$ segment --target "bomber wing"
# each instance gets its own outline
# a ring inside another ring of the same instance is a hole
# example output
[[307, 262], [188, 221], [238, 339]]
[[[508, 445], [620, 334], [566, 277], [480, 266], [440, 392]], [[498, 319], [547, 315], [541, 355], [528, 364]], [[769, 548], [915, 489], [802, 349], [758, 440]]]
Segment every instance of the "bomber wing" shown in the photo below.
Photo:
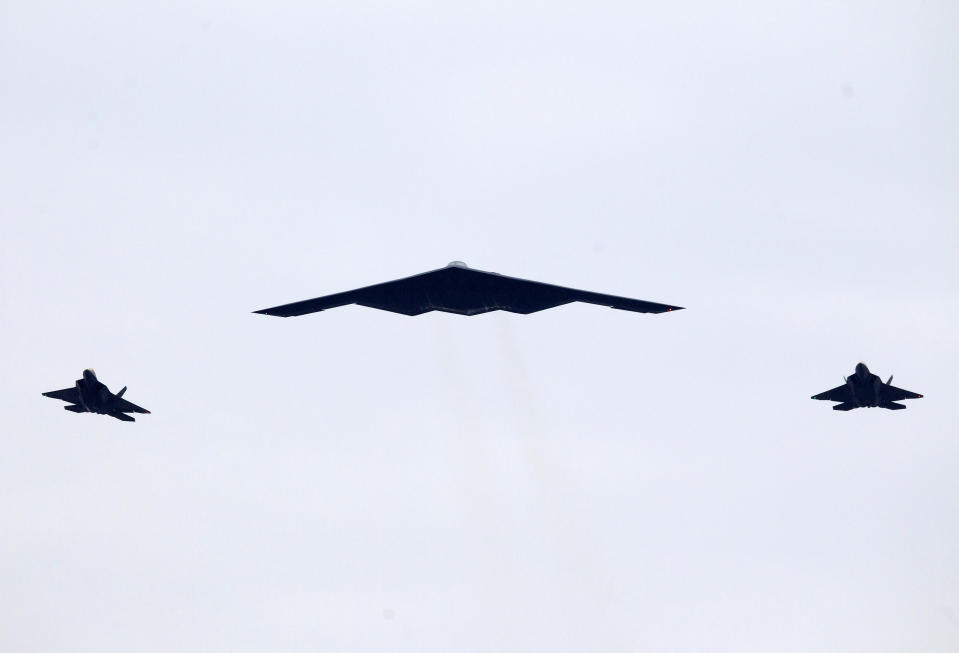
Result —
[[375, 308], [412, 316], [435, 310], [465, 315], [474, 315], [496, 310], [527, 314], [574, 302], [581, 302], [602, 305], [617, 309], [648, 313], [660, 313], [678, 310], [682, 307], [586, 291], [511, 277], [469, 268], [465, 264], [455, 263], [443, 268], [401, 279], [382, 283], [353, 290], [260, 310], [255, 313], [285, 317], [296, 316], [351, 304]]
[[81, 404], [81, 398], [78, 389], [74, 385], [74, 387], [42, 393], [46, 397], [57, 399], [73, 404]]

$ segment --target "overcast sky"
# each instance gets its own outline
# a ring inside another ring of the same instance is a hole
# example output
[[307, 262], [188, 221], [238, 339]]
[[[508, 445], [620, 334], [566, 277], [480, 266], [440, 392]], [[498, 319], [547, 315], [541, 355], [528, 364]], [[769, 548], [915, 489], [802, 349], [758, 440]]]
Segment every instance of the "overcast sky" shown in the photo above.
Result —
[[[959, 646], [959, 344], [959, 226], [959, 7], [953, 2], [616, 3], [520, 2], [40, 2], [0, 6], [0, 650], [41, 652], [374, 651], [955, 651]], [[484, 270], [689, 307], [678, 314], [644, 315], [576, 304], [528, 316], [497, 312], [469, 318], [435, 312], [413, 318], [353, 306], [285, 321], [250, 311], [434, 269], [456, 258]], [[903, 411], [834, 411], [809, 395], [837, 386], [861, 359], [885, 379], [926, 396]], [[39, 393], [70, 386], [85, 366], [151, 412], [131, 424], [67, 411]]]

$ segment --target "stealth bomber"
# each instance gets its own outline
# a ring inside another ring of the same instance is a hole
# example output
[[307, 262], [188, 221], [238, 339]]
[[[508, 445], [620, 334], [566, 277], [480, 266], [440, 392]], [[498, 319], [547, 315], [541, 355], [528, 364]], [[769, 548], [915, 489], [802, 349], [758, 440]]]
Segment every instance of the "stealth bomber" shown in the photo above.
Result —
[[871, 373], [863, 362], [856, 365], [854, 374], [844, 379], [844, 384], [822, 393], [812, 396], [813, 400], [828, 400], [840, 403], [833, 406], [833, 410], [846, 411], [863, 407], [879, 407], [891, 410], [897, 410], [906, 409], [905, 405], [896, 402], [901, 400], [922, 398], [922, 395], [892, 386], [892, 375], [885, 384], [877, 375]]
[[582, 302], [642, 313], [662, 313], [678, 310], [682, 307], [580, 290], [507, 276], [471, 268], [459, 261], [455, 261], [442, 268], [396, 280], [348, 291], [255, 311], [257, 313], [284, 317], [297, 316], [352, 304], [413, 316], [432, 311], [439, 311], [469, 316], [500, 310], [522, 314], [527, 314], [575, 302]]
[[110, 391], [105, 384], [99, 381], [93, 369], [83, 370], [82, 378], [77, 380], [74, 386], [69, 388], [42, 393], [44, 396], [68, 402], [64, 409], [76, 413], [92, 413], [108, 415], [122, 421], [132, 422], [136, 420], [127, 413], [138, 413], [147, 414], [151, 412], [122, 398], [127, 388], [125, 387], [115, 394]]

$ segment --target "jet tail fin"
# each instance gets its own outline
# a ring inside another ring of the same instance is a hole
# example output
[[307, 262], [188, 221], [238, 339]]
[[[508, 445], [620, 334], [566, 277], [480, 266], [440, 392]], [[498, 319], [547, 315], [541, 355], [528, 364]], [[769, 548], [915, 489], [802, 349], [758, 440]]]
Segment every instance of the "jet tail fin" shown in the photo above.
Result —
[[134, 418], [124, 413], [117, 411], [112, 411], [107, 414], [121, 421], [134, 422], [135, 420]]
[[893, 402], [888, 402], [880, 405], [882, 406], [880, 407], [892, 410], [901, 410], [907, 408], [905, 405]]
[[851, 410], [857, 407], [851, 403], [841, 403], [833, 406], [832, 405], [832, 410], [847, 411]]
[[64, 409], [73, 412], [77, 413], [81, 413], [86, 412], [83, 406], [74, 404], [72, 405], [68, 405], [64, 406]]
[[122, 397], [125, 392], [126, 392], [127, 388], [125, 385], [117, 394], [117, 398], [118, 398]]

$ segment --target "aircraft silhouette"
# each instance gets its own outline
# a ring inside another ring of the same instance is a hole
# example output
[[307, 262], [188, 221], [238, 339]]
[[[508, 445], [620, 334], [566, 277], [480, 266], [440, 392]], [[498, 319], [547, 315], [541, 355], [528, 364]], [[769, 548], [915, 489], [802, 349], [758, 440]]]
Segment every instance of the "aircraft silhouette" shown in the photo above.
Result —
[[339, 293], [255, 311], [257, 313], [284, 317], [297, 316], [351, 304], [359, 305], [413, 316], [434, 310], [470, 316], [497, 310], [527, 314], [577, 301], [644, 313], [659, 313], [681, 310], [681, 307], [591, 292], [516, 278], [469, 268], [465, 263], [454, 261], [443, 268], [396, 280]]
[[98, 380], [93, 369], [86, 369], [73, 387], [42, 393], [44, 396], [65, 401], [69, 404], [63, 409], [77, 413], [88, 413], [106, 414], [119, 420], [131, 422], [136, 420], [126, 413], [139, 413], [148, 414], [149, 411], [122, 398], [127, 388], [123, 387], [117, 395], [110, 392], [106, 385]]
[[862, 407], [878, 407], [894, 410], [906, 409], [906, 406], [894, 402], [906, 399], [922, 398], [922, 395], [891, 386], [893, 376], [884, 384], [877, 375], [871, 373], [865, 363], [858, 363], [853, 375], [844, 379], [845, 384], [811, 397], [815, 400], [827, 400], [841, 403], [833, 406], [833, 410], [846, 411]]

